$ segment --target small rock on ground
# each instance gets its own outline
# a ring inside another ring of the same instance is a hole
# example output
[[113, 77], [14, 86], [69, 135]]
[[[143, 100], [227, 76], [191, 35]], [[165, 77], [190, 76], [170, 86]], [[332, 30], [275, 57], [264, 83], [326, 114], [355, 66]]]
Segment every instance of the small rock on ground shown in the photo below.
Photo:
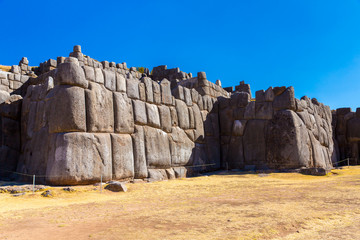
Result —
[[120, 182], [117, 182], [113, 181], [112, 183], [108, 184], [105, 188], [105, 189], [115, 192], [119, 192], [121, 191], [126, 192], [127, 190], [127, 188], [125, 184]]

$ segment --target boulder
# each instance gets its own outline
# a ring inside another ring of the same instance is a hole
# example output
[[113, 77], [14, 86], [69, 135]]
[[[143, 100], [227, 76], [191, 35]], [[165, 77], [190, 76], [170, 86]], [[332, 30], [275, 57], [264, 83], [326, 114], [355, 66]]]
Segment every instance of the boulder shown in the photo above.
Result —
[[119, 92], [126, 92], [126, 81], [125, 77], [121, 74], [120, 73], [116, 73], [116, 90]]
[[170, 85], [171, 85], [170, 81], [166, 80], [168, 79], [163, 79], [160, 84], [161, 88], [162, 103], [166, 105], [172, 105], [172, 97]]
[[172, 132], [170, 136], [170, 142], [171, 152], [172, 166], [180, 166], [191, 165], [193, 160], [192, 158], [193, 156], [193, 151], [195, 146], [194, 142], [191, 141], [183, 130], [178, 127], [172, 127]]
[[134, 163], [133, 150], [132, 139], [130, 135], [126, 134], [111, 134], [112, 150], [112, 159], [113, 179], [126, 179], [134, 177]]
[[93, 67], [85, 66], [82, 67], [84, 70], [86, 80], [94, 82], [96, 82], [95, 73], [95, 71]]
[[84, 89], [79, 87], [69, 86], [55, 86], [55, 88], [51, 91], [48, 99], [46, 102], [46, 110], [48, 113], [49, 133], [66, 132], [82, 132], [86, 131], [86, 119], [85, 96]]
[[153, 86], [153, 82], [151, 78], [146, 77], [142, 79], [143, 82], [145, 86], [146, 97], [146, 101], [150, 103], [153, 103], [154, 101]]
[[256, 103], [255, 102], [251, 102], [246, 106], [244, 114], [244, 119], [254, 119], [255, 117], [255, 107]]
[[246, 124], [247, 121], [245, 120], [235, 120], [233, 124], [232, 136], [243, 136]]
[[56, 185], [66, 185], [89, 184], [99, 182], [102, 175], [103, 181], [111, 180], [112, 176], [111, 145], [110, 134], [104, 134], [82, 133], [77, 132], [75, 133], [59, 133], [55, 135], [55, 141], [49, 154], [46, 173], [47, 177], [46, 180], [47, 184]]
[[256, 100], [255, 107], [255, 118], [257, 119], [261, 119], [265, 120], [266, 119], [272, 119], [273, 115], [273, 111], [272, 102], [257, 102]]
[[265, 163], [265, 155], [266, 145], [265, 138], [266, 126], [267, 120], [249, 120], [247, 122], [245, 131], [243, 137], [243, 144], [245, 160], [245, 165], [260, 165]]
[[146, 159], [145, 149], [144, 130], [142, 126], [135, 126], [135, 130], [133, 134], [131, 135], [132, 137], [133, 143], [134, 163], [134, 170], [135, 176], [133, 176], [137, 179], [142, 179], [147, 177], [148, 176]]
[[202, 118], [200, 109], [199, 108], [195, 103], [192, 107], [193, 112], [194, 116], [195, 127], [194, 138], [195, 141], [202, 141], [204, 136], [204, 127]]
[[86, 80], [84, 72], [82, 68], [78, 65], [74, 63], [70, 62], [68, 63], [63, 63], [59, 65], [56, 72], [55, 81], [57, 84], [64, 85], [71, 85], [86, 88], [88, 87], [88, 81]]
[[266, 155], [269, 166], [276, 169], [286, 168], [285, 169], [291, 168], [310, 167], [311, 165], [312, 156], [311, 144], [306, 126], [296, 113], [290, 110], [283, 110], [276, 113], [273, 120], [269, 122], [266, 137], [266, 142], [267, 150]]
[[264, 94], [265, 96], [265, 101], [270, 102], [272, 102], [274, 100], [275, 96], [274, 92], [272, 88], [273, 87], [269, 87], [265, 92]]
[[256, 91], [256, 102], [259, 103], [265, 102], [265, 94], [264, 90], [258, 90], [260, 91]]
[[161, 93], [160, 86], [157, 82], [153, 81], [152, 80], [153, 88], [153, 99], [155, 104], [160, 105], [161, 103]]
[[178, 120], [177, 112], [175, 107], [169, 107], [171, 116], [171, 122], [172, 126], [177, 126], [179, 125]]
[[87, 123], [87, 131], [92, 132], [114, 132], [114, 113], [113, 100], [113, 96], [112, 92], [108, 90], [102, 85], [95, 83], [90, 83], [89, 88], [85, 92], [86, 103]]
[[167, 178], [167, 174], [165, 169], [148, 169], [148, 176], [151, 182], [152, 181], [161, 181], [169, 179]]
[[347, 135], [348, 141], [360, 141], [360, 118], [352, 118], [354, 119], [350, 119], [347, 123]]
[[132, 103], [125, 93], [118, 93], [116, 92], [113, 94], [114, 98], [114, 128], [115, 132], [120, 133], [133, 133], [134, 129], [134, 120]]
[[173, 167], [173, 168], [175, 175], [176, 178], [186, 178], [187, 173], [187, 169], [184, 167]]
[[143, 82], [140, 82], [138, 86], [139, 88], [139, 97], [141, 101], [146, 101], [146, 95], [145, 86]]
[[94, 68], [95, 74], [95, 82], [102, 84], [104, 83], [104, 77], [102, 69], [98, 68]]
[[107, 70], [103, 70], [105, 84], [104, 84], [106, 88], [110, 90], [110, 91], [114, 91], [118, 90], [116, 88], [116, 77], [115, 72]]
[[229, 146], [227, 150], [226, 157], [225, 168], [228, 169], [240, 169], [244, 168], [245, 159], [244, 156], [243, 141], [243, 137], [239, 136], [233, 136], [231, 138]]
[[134, 99], [138, 99], [140, 98], [139, 93], [139, 89], [138, 84], [139, 86], [139, 81], [136, 79], [131, 76], [133, 75], [128, 75], [128, 78], [126, 80], [127, 93], [128, 97]]
[[183, 100], [185, 100], [184, 93], [184, 88], [180, 85], [176, 85], [178, 86], [174, 89], [173, 89], [172, 93], [175, 98], [181, 100], [185, 101]]
[[171, 168], [167, 169], [165, 169], [167, 176], [168, 179], [171, 180], [175, 179], [176, 178], [174, 170]]
[[4, 102], [4, 103], [0, 105], [0, 112], [1, 116], [6, 117], [17, 120], [17, 119], [20, 120], [21, 111], [22, 101], [22, 97], [19, 95], [14, 95], [16, 94], [12, 95]]
[[10, 96], [11, 95], [7, 92], [2, 90], [0, 90], [0, 104], [6, 101]]
[[221, 135], [231, 136], [229, 135], [231, 135], [234, 116], [233, 115], [233, 111], [231, 108], [227, 108], [222, 110], [221, 109], [219, 116], [220, 114], [220, 131]]
[[170, 108], [167, 106], [163, 105], [159, 105], [158, 108], [160, 117], [161, 129], [166, 132], [168, 133], [171, 132], [172, 123], [171, 122], [171, 117]]
[[160, 128], [160, 120], [158, 108], [156, 105], [148, 103], [146, 103], [146, 109], [147, 115], [148, 125], [153, 127]]
[[288, 109], [291, 110], [295, 111], [296, 110], [296, 106], [294, 93], [294, 89], [293, 87], [289, 87], [280, 95], [276, 96], [273, 103], [273, 107], [275, 111]]
[[136, 124], [142, 125], [146, 125], [148, 121], [147, 120], [147, 116], [146, 111], [145, 102], [138, 100], [132, 100], [133, 106], [134, 119]]
[[184, 88], [184, 96], [185, 102], [187, 106], [192, 106], [192, 98], [190, 89], [186, 88]]
[[127, 188], [125, 184], [125, 183], [113, 181], [114, 182], [109, 183], [105, 188], [107, 190], [114, 192], [127, 192]]
[[275, 96], [278, 96], [282, 94], [286, 89], [286, 87], [284, 86], [280, 87], [274, 87], [273, 90]]
[[167, 134], [161, 130], [155, 128], [149, 127], [144, 127], [146, 156], [148, 166], [151, 168], [165, 168], [171, 166], [171, 157], [169, 143], [169, 139]]
[[178, 118], [179, 124], [179, 126], [183, 129], [189, 129], [190, 124], [189, 121], [189, 112], [186, 105], [183, 101], [177, 99], [175, 100], [176, 104], [175, 105]]

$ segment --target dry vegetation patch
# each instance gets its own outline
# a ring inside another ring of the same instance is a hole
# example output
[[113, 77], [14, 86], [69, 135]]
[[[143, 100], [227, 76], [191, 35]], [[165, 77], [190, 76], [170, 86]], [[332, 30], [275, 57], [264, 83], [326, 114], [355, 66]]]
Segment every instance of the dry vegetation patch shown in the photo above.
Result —
[[128, 193], [114, 193], [104, 190], [102, 194], [92, 186], [74, 187], [76, 192], [66, 192], [59, 188], [50, 188], [55, 193], [53, 198], [42, 198], [39, 192], [14, 198], [7, 194], [0, 194], [0, 239], [358, 239], [360, 226], [360, 167], [353, 167], [349, 169], [333, 170], [333, 174], [321, 177], [309, 176], [293, 173], [276, 173], [263, 176], [256, 174], [241, 174], [231, 173], [152, 183], [128, 184]]

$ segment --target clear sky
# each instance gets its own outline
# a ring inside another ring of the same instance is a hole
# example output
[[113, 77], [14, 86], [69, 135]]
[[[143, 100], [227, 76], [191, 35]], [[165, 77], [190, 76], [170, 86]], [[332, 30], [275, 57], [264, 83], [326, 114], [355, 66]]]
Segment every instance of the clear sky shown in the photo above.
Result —
[[275, 0], [199, 1], [193, 0], [169, 1], [77, 1], [73, 0], [45, 1], [0, 0], [1, 33], [0, 38], [0, 64], [7, 65], [17, 64], [23, 55], [29, 58], [30, 65], [36, 65], [50, 58], [56, 59], [57, 56], [67, 56], [72, 50], [73, 45], [81, 44], [83, 53], [101, 61], [105, 60], [119, 62], [127, 62], [128, 66], [137, 66], [152, 67], [166, 64], [168, 68], [179, 67], [183, 71], [195, 74], [199, 71], [205, 71], [209, 80], [213, 82], [219, 78], [224, 86], [235, 86], [242, 80], [250, 84], [253, 92], [273, 86], [294, 86], [297, 99], [305, 95], [316, 98], [333, 109], [340, 107], [360, 107], [360, 0]]

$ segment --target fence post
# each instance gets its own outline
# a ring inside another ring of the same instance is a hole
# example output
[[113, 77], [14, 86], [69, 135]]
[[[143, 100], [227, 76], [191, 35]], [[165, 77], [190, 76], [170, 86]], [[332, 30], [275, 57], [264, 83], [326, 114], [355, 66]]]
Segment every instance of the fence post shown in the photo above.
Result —
[[101, 173], [101, 177], [100, 188], [100, 193], [102, 193], [102, 175]]
[[35, 175], [33, 175], [33, 186], [32, 191], [34, 195], [35, 185]]

